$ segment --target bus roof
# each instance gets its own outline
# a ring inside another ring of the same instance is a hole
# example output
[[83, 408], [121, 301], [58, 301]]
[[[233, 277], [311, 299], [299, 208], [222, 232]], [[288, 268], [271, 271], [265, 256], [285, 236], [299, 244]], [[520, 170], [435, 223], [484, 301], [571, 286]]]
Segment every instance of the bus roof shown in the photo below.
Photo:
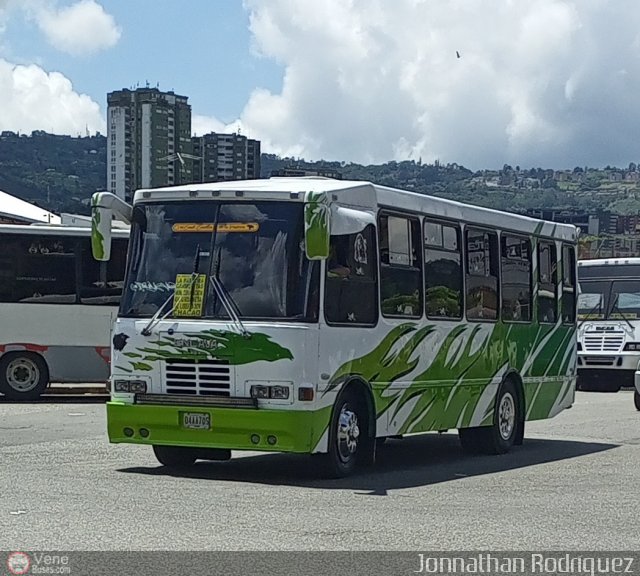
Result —
[[589, 267], [592, 266], [599, 266], [622, 265], [633, 265], [637, 266], [640, 265], [640, 258], [634, 257], [629, 257], [625, 258], [608, 258], [600, 259], [578, 260], [578, 267], [585, 266]]
[[240, 191], [252, 198], [264, 200], [304, 200], [307, 193], [331, 193], [331, 200], [343, 205], [375, 212], [381, 206], [458, 221], [482, 224], [498, 228], [551, 237], [575, 242], [579, 230], [573, 225], [545, 221], [529, 217], [404, 190], [382, 186], [366, 181], [339, 180], [321, 177], [273, 177], [266, 179], [259, 179], [189, 184], [178, 186], [137, 190], [134, 196], [134, 203], [147, 201], [193, 199], [196, 193], [203, 200], [213, 197], [224, 198], [237, 198]]

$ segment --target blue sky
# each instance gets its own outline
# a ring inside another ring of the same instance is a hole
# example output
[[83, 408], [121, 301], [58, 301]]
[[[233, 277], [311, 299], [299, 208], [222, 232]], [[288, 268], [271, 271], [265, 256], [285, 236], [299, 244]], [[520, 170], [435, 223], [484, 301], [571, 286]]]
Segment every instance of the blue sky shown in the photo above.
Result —
[[[100, 3], [114, 19], [121, 31], [120, 40], [111, 48], [89, 56], [75, 56], [53, 49], [27, 13], [19, 13], [7, 24], [3, 43], [9, 47], [7, 57], [12, 57], [14, 62], [38, 62], [45, 70], [61, 72], [72, 81], [75, 91], [87, 94], [104, 108], [106, 104], [106, 93], [110, 91], [145, 83], [188, 96], [194, 113], [216, 117], [227, 124], [237, 119], [252, 90], [257, 86], [279, 91], [282, 81], [282, 66], [253, 52], [248, 13], [240, 0], [194, 0], [169, 2], [162, 0], [105, 0]], [[70, 2], [59, 2], [61, 6], [74, 4]]]
[[640, 162], [638, 95], [640, 91], [640, 11], [635, 0], [221, 0], [0, 0], [0, 130], [28, 132], [38, 129], [73, 135], [106, 130], [106, 92], [145, 83], [188, 96], [192, 107], [194, 132], [237, 131], [262, 141], [262, 150], [283, 156], [365, 163], [410, 160], [461, 164], [472, 169], [497, 168], [508, 162], [512, 166], [558, 168], [621, 166]]

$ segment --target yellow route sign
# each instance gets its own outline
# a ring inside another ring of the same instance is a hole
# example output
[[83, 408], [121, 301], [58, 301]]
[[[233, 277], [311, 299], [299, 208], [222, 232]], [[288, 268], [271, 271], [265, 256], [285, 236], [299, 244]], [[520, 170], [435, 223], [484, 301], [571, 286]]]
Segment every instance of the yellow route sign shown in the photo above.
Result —
[[[245, 233], [256, 232], [259, 230], [259, 224], [254, 222], [236, 222], [234, 223], [218, 223], [217, 228], [218, 232], [224, 233], [237, 232]], [[172, 226], [172, 231], [178, 233], [191, 233], [214, 232], [214, 223], [174, 223]]]
[[174, 317], [201, 317], [203, 313], [203, 307], [205, 294], [206, 280], [206, 275], [200, 274], [193, 278], [192, 274], [178, 274], [176, 277], [174, 300], [175, 305], [174, 312]]

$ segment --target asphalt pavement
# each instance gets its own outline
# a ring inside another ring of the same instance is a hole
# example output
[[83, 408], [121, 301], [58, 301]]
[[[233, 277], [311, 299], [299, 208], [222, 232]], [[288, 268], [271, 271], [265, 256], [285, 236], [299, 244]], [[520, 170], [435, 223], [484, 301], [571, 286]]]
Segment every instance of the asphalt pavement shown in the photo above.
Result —
[[231, 462], [199, 463], [186, 475], [170, 474], [157, 464], [150, 447], [108, 444], [104, 404], [49, 401], [29, 404], [0, 403], [0, 550], [499, 550], [639, 550], [640, 412], [635, 410], [630, 390], [613, 394], [578, 392], [575, 406], [551, 420], [527, 423], [526, 443], [506, 455], [470, 457], [461, 453], [456, 434], [433, 434], [390, 441], [380, 450], [375, 468], [344, 480], [318, 480], [309, 457], [278, 454], [235, 453]]

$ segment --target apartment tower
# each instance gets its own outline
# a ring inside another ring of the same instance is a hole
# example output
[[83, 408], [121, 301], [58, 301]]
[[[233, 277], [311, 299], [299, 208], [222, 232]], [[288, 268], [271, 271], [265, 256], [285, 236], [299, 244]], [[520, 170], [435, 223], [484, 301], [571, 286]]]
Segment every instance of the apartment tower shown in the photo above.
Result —
[[194, 159], [193, 164], [194, 172], [193, 177], [195, 182], [212, 182], [230, 180], [255, 179], [260, 178], [260, 142], [238, 134], [227, 134], [212, 133], [199, 137], [192, 137]]
[[191, 136], [191, 110], [187, 97], [146, 87], [133, 90], [124, 89], [107, 94], [108, 111], [107, 118], [107, 190], [129, 202], [137, 188], [149, 188], [193, 182], [193, 152]]

